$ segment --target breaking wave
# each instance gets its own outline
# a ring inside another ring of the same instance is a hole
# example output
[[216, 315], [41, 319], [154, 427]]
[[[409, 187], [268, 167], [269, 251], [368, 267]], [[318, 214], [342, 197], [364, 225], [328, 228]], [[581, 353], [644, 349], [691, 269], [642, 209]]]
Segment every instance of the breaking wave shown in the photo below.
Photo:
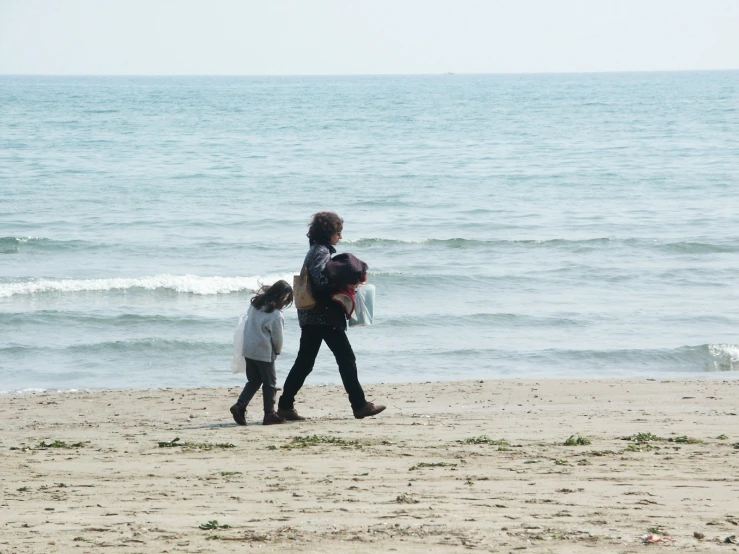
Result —
[[73, 293], [95, 291], [158, 290], [201, 295], [227, 294], [253, 290], [261, 283], [271, 283], [281, 279], [291, 282], [292, 274], [271, 275], [246, 277], [223, 277], [217, 276], [205, 277], [193, 275], [163, 275], [135, 278], [75, 279], [38, 279], [0, 284], [0, 299], [13, 296], [32, 295], [48, 293]]
[[459, 238], [437, 239], [405, 239], [363, 238], [344, 240], [343, 243], [358, 248], [409, 246], [466, 249], [464, 248], [518, 247], [570, 249], [574, 251], [591, 250], [602, 248], [621, 248], [621, 247], [661, 251], [674, 254], [701, 254], [732, 253], [739, 252], [739, 240], [723, 241], [719, 243], [682, 241], [668, 242], [647, 239], [599, 237], [583, 239], [565, 239], [561, 238], [543, 239], [493, 240]]

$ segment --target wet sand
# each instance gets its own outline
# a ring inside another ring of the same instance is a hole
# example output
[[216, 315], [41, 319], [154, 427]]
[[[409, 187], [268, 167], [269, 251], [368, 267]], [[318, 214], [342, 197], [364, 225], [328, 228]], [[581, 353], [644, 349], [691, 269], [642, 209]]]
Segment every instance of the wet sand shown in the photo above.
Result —
[[238, 388], [0, 395], [0, 553], [73, 552], [139, 553], [168, 552], [407, 552], [640, 552], [646, 535], [675, 550], [691, 552], [739, 552], [739, 506], [739, 380], [694, 381], [502, 380], [373, 385], [366, 387], [369, 398], [388, 404], [388, 410], [373, 419], [354, 420], [341, 387], [305, 387], [299, 397], [298, 410], [310, 421], [262, 427], [261, 392], [253, 400], [247, 428], [235, 425], [228, 410], [238, 393]]

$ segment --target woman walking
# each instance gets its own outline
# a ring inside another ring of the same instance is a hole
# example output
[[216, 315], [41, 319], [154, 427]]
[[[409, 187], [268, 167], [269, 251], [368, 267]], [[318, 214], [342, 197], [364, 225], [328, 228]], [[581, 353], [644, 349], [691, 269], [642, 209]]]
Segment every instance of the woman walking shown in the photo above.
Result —
[[359, 284], [367, 275], [357, 275], [354, 282], [332, 282], [326, 267], [335, 251], [334, 246], [342, 239], [343, 220], [334, 212], [319, 212], [314, 215], [307, 234], [310, 246], [303, 265], [308, 271], [309, 279], [316, 306], [310, 310], [298, 309], [298, 316], [301, 332], [299, 351], [293, 366], [286, 379], [278, 405], [278, 415], [290, 421], [305, 420], [294, 407], [295, 397], [312, 370], [322, 342], [326, 342], [335, 357], [343, 384], [349, 398], [355, 418], [359, 419], [380, 414], [386, 407], [367, 401], [357, 375], [356, 359], [346, 333], [347, 317], [345, 309], [331, 298], [339, 288]]

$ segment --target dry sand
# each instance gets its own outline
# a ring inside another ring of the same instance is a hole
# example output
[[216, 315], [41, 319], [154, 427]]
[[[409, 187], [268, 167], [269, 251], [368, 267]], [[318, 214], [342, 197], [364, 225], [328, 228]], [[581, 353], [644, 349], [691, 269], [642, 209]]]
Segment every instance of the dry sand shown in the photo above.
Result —
[[[213, 389], [0, 395], [0, 553], [53, 552], [325, 552], [639, 552], [645, 548], [700, 552], [736, 552], [739, 546], [726, 541], [739, 531], [739, 380], [649, 381], [501, 380], [367, 386], [371, 398], [387, 403], [388, 409], [375, 419], [353, 420], [344, 391], [338, 387], [305, 387], [296, 406], [310, 421], [261, 427], [261, 392], [253, 401], [246, 428], [234, 424], [228, 411], [239, 389]], [[668, 535], [672, 540], [645, 547], [642, 537], [648, 534]], [[565, 447], [564, 442], [577, 432], [591, 443]], [[641, 433], [654, 435], [662, 440], [623, 440]]]

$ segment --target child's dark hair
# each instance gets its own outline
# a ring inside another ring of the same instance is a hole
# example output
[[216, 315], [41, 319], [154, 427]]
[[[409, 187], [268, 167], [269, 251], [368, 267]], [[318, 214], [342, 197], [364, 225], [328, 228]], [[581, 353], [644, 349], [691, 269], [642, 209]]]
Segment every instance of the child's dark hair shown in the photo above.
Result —
[[317, 243], [322, 244], [329, 244], [332, 235], [343, 230], [343, 219], [333, 212], [317, 212], [312, 218], [307, 235], [310, 245]]
[[251, 305], [256, 309], [262, 310], [267, 313], [271, 313], [276, 309], [282, 309], [293, 303], [293, 291], [291, 286], [284, 280], [280, 280], [271, 285], [260, 285], [260, 287], [256, 292], [255, 296], [251, 300]]

